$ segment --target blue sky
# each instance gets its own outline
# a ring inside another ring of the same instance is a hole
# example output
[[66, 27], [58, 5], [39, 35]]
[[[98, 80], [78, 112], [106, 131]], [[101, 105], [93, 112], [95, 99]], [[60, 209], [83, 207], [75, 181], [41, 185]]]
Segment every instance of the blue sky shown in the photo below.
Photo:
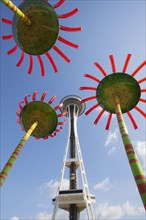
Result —
[[[97, 61], [103, 66], [107, 73], [111, 73], [111, 69], [108, 56], [113, 54], [116, 62], [117, 70], [121, 71], [125, 59], [127, 54], [131, 53], [132, 57], [128, 66], [127, 73], [131, 73], [142, 61], [146, 59], [146, 30], [145, 26], [146, 10], [146, 4], [144, 0], [138, 1], [127, 0], [123, 1], [75, 0], [66, 0], [64, 4], [55, 10], [59, 14], [65, 13], [77, 7], [80, 11], [75, 15], [66, 19], [59, 19], [60, 25], [73, 26], [82, 26], [82, 32], [76, 33], [69, 33], [60, 31], [60, 35], [80, 45], [78, 49], [71, 48], [58, 41], [55, 44], [64, 51], [71, 60], [69, 64], [67, 63], [53, 51], [50, 52], [53, 57], [59, 69], [58, 73], [54, 73], [52, 67], [45, 57], [42, 56], [45, 64], [46, 74], [45, 78], [40, 76], [40, 68], [35, 57], [33, 72], [30, 76], [26, 73], [29, 65], [27, 56], [24, 62], [19, 68], [14, 65], [19, 61], [20, 53], [20, 49], [14, 54], [9, 56], [5, 53], [14, 46], [14, 39], [4, 41], [1, 39], [0, 55], [1, 79], [1, 144], [0, 148], [1, 162], [1, 170], [24, 134], [20, 129], [20, 125], [16, 123], [17, 117], [15, 112], [18, 108], [18, 103], [23, 99], [26, 94], [33, 94], [34, 91], [39, 91], [38, 100], [44, 91], [49, 92], [45, 100], [47, 101], [54, 95], [58, 96], [53, 105], [56, 106], [64, 96], [72, 94], [78, 95], [84, 98], [88, 96], [92, 96], [93, 92], [79, 90], [80, 86], [94, 86], [97, 84], [82, 76], [87, 72], [102, 79], [102, 75], [93, 64]], [[133, 178], [119, 133], [117, 122], [115, 116], [112, 122], [109, 132], [105, 130], [107, 116], [105, 113], [96, 127], [93, 123], [99, 111], [97, 109], [88, 116], [82, 115], [78, 120], [78, 133], [90, 190], [90, 192], [96, 196], [96, 202], [94, 206], [95, 215], [97, 219], [145, 219], [145, 212]], [[57, 187], [57, 182], [59, 178], [66, 144], [68, 135], [68, 124], [66, 124], [61, 132], [55, 138], [36, 141], [32, 136], [28, 141], [24, 147], [8, 176], [1, 190], [1, 220], [20, 220], [24, 219], [43, 220], [47, 220], [51, 218], [53, 207], [51, 200]], [[134, 130], [127, 116], [124, 116], [128, 131], [140, 161], [143, 168], [145, 167], [145, 148], [146, 144], [145, 127], [145, 120], [139, 113], [134, 110], [132, 112], [139, 127], [139, 130]], [[1, 17], [12, 19], [13, 13], [0, 3]], [[1, 35], [12, 34], [11, 26], [1, 23]], [[146, 68], [144, 68], [134, 77], [138, 80], [145, 76], [146, 72]], [[86, 104], [87, 110], [96, 101], [91, 101]], [[64, 219], [66, 218], [64, 213], [60, 212], [59, 217]], [[139, 104], [144, 111], [146, 111], [145, 104]], [[22, 1], [13, 1], [18, 6]], [[141, 87], [146, 88], [145, 83], [141, 83]], [[52, 5], [58, 1], [49, 1]], [[64, 184], [68, 184], [67, 178]]]

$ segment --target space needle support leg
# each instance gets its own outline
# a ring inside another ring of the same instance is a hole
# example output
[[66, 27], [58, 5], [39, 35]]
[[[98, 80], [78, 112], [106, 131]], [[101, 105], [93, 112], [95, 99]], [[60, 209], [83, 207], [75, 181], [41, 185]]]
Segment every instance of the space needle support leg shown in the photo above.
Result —
[[119, 127], [122, 139], [129, 162], [134, 178], [137, 185], [138, 190], [140, 194], [143, 204], [146, 210], [146, 178], [142, 169], [140, 163], [136, 154], [133, 147], [129, 137], [128, 134], [124, 121], [122, 114], [121, 108], [120, 105], [120, 101], [118, 95], [117, 97], [116, 95], [115, 100], [116, 113]]
[[32, 133], [36, 127], [38, 123], [39, 122], [34, 122], [33, 124], [26, 133], [23, 137], [19, 143], [10, 157], [8, 161], [4, 167], [0, 174], [0, 187], [2, 186], [9, 172], [17, 158], [24, 145], [29, 138]]

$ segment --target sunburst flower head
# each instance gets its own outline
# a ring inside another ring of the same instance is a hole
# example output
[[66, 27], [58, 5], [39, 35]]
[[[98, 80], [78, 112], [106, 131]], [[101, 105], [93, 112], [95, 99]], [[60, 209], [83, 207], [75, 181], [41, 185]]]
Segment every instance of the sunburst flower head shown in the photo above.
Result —
[[[44, 92], [41, 97], [40, 100], [36, 100], [36, 96], [38, 92], [34, 92], [32, 96], [32, 99], [29, 103], [28, 98], [31, 95], [26, 95], [23, 100], [19, 103], [19, 108], [16, 112], [16, 113], [19, 118], [17, 121], [21, 126], [23, 130], [28, 131], [28, 130], [34, 122], [38, 122], [38, 124], [32, 134], [36, 139], [42, 138], [44, 139], [48, 139], [49, 135], [51, 137], [55, 137], [57, 133], [61, 131], [62, 129], [62, 125], [66, 124], [66, 120], [62, 121], [58, 121], [58, 118], [63, 116], [67, 113], [65, 111], [60, 114], [57, 114], [56, 110], [60, 109], [62, 107], [62, 103], [59, 104], [53, 108], [52, 106], [51, 106], [54, 101], [56, 98], [56, 96], [52, 96], [52, 98], [46, 103], [44, 100], [48, 92]], [[56, 127], [59, 125], [59, 128]]]
[[18, 46], [25, 52], [29, 54], [35, 55], [39, 55], [43, 54], [52, 48], [52, 47], [55, 43], [57, 39], [59, 31], [59, 23], [57, 15], [53, 7], [47, 2], [43, 0], [26, 0], [19, 5], [19, 9], [30, 19], [31, 23], [30, 25], [26, 24], [22, 19], [15, 14], [14, 13], [12, 24], [12, 30], [15, 41]]
[[[53, 5], [49, 4], [47, 0], [25, 0], [20, 4], [18, 8], [10, 1], [6, 2], [3, 0], [7, 6], [11, 7], [11, 10], [15, 13], [12, 20], [6, 18], [2, 18], [2, 22], [12, 26], [12, 34], [2, 36], [2, 40], [7, 40], [14, 39], [15, 43], [13, 47], [7, 53], [9, 56], [15, 52], [19, 49], [21, 50], [20, 58], [16, 64], [17, 67], [21, 66], [27, 54], [29, 57], [28, 75], [32, 73], [34, 62], [34, 57], [36, 57], [40, 65], [41, 75], [44, 76], [45, 74], [45, 68], [42, 56], [45, 56], [50, 63], [54, 71], [54, 72], [58, 72], [58, 68], [51, 54], [51, 50], [55, 51], [60, 57], [68, 63], [70, 62], [70, 58], [56, 45], [58, 41], [70, 47], [77, 49], [79, 45], [75, 43], [68, 40], [61, 36], [60, 31], [71, 32], [77, 32], [81, 31], [81, 27], [70, 27], [61, 25], [59, 19], [64, 19], [74, 16], [78, 11], [78, 7], [72, 10], [63, 14], [58, 14], [55, 10], [62, 6], [65, 0], [59, 0]], [[18, 10], [22, 11], [22, 15], [18, 17]]]
[[113, 55], [108, 56], [110, 60], [112, 71], [113, 72], [107, 75], [106, 71], [103, 68], [98, 62], [95, 62], [95, 65], [100, 71], [104, 77], [101, 81], [96, 77], [92, 75], [88, 74], [83, 75], [99, 84], [96, 87], [85, 86], [79, 88], [82, 90], [90, 90], [95, 91], [95, 95], [90, 97], [84, 98], [81, 102], [86, 102], [92, 100], [97, 100], [97, 104], [96, 104], [86, 111], [86, 116], [90, 113], [95, 109], [100, 106], [102, 108], [94, 122], [94, 124], [97, 124], [99, 120], [106, 110], [109, 114], [106, 126], [106, 130], [108, 130], [111, 122], [112, 117], [113, 116], [111, 115], [116, 113], [115, 102], [115, 97], [118, 97], [119, 100], [122, 113], [127, 113], [127, 114], [131, 121], [135, 129], [138, 128], [138, 127], [130, 111], [133, 109], [137, 110], [138, 112], [146, 118], [146, 113], [136, 105], [140, 102], [146, 103], [145, 99], [141, 98], [141, 94], [142, 92], [146, 92], [146, 89], [141, 89], [140, 84], [146, 81], [146, 77], [143, 78], [137, 81], [134, 77], [145, 65], [146, 67], [146, 60], [143, 61], [130, 75], [126, 73], [127, 67], [131, 57], [131, 54], [128, 54], [125, 61], [123, 66], [122, 71], [118, 72], [117, 73], [116, 66]]

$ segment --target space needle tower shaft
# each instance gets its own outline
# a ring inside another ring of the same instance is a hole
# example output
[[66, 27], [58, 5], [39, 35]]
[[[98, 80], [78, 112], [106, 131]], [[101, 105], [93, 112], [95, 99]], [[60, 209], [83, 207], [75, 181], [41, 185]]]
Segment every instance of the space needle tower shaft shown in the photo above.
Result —
[[[78, 107], [74, 104], [70, 104], [69, 106], [68, 104], [67, 111], [70, 125], [70, 137], [69, 135], [70, 141], [70, 159], [75, 159], [76, 157], [76, 151], [77, 135], [77, 119], [79, 112], [79, 111]], [[75, 162], [71, 162], [70, 167], [70, 190], [79, 188], [78, 187], [77, 184], [77, 167]], [[70, 220], [76, 219], [78, 220], [79, 218], [79, 213], [75, 204], [71, 204], [70, 209]]]
[[[61, 109], [60, 108], [61, 112], [66, 111], [66, 117], [68, 117], [69, 127], [68, 138], [64, 156], [62, 169], [61, 170], [61, 176], [57, 192], [56, 197], [52, 200], [54, 204], [54, 209], [52, 219], [53, 220], [59, 219], [57, 217], [58, 208], [65, 210], [69, 213], [69, 220], [77, 220], [81, 219], [80, 213], [86, 209], [87, 213], [87, 220], [95, 220], [93, 208], [91, 203], [95, 203], [95, 196], [90, 194], [85, 170], [80, 146], [77, 131], [77, 118], [84, 112], [85, 108], [85, 104], [81, 102], [81, 98], [74, 95], [70, 95], [65, 97], [60, 102], [64, 104]], [[62, 189], [64, 177], [65, 177], [65, 171], [66, 167], [69, 172], [69, 186], [66, 190]], [[77, 175], [80, 170], [80, 176]]]

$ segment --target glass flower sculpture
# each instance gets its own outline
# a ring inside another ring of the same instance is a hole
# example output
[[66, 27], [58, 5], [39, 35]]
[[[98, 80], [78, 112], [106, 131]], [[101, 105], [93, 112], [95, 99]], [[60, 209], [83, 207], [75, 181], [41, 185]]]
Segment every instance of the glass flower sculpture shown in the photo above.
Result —
[[129, 137], [125, 124], [124, 119], [122, 114], [126, 113], [130, 119], [135, 129], [139, 128], [135, 120], [130, 111], [134, 109], [140, 113], [146, 119], [146, 113], [142, 109], [137, 106], [139, 102], [146, 103], [146, 99], [142, 98], [141, 94], [146, 92], [146, 89], [139, 86], [146, 81], [146, 77], [142, 78], [137, 81], [134, 77], [146, 64], [146, 60], [143, 61], [130, 75], [126, 73], [127, 69], [131, 56], [131, 54], [128, 54], [125, 61], [121, 72], [117, 72], [113, 54], [109, 56], [111, 65], [112, 73], [108, 75], [101, 65], [97, 62], [95, 62], [95, 65], [100, 71], [104, 77], [101, 81], [96, 77], [92, 75], [88, 74], [83, 75], [90, 79], [99, 84], [95, 87], [87, 86], [80, 87], [80, 90], [92, 90], [95, 94], [95, 95], [83, 99], [82, 102], [86, 102], [91, 100], [95, 100], [98, 102], [90, 108], [84, 113], [87, 115], [91, 113], [91, 112], [99, 107], [102, 108], [96, 118], [94, 122], [95, 126], [97, 124], [106, 110], [109, 113], [105, 129], [107, 130], [109, 129], [113, 114], [116, 114], [121, 136], [133, 175], [143, 203], [146, 210], [146, 178], [140, 164]]
[[63, 14], [57, 14], [55, 10], [64, 4], [65, 0], [59, 0], [56, 4], [52, 5], [49, 4], [48, 1], [42, 0], [24, 0], [18, 7], [14, 5], [11, 1], [7, 0], [2, 0], [3, 3], [8, 7], [15, 13], [12, 20], [6, 18], [2, 18], [2, 22], [8, 25], [12, 26], [12, 34], [4, 35], [3, 34], [2, 39], [6, 41], [9, 40], [14, 39], [15, 43], [13, 47], [9, 50], [7, 52], [8, 55], [11, 55], [18, 50], [20, 50], [20, 56], [16, 64], [17, 67], [21, 66], [26, 56], [29, 56], [28, 74], [31, 74], [33, 69], [34, 57], [36, 57], [38, 62], [40, 66], [41, 74], [43, 77], [45, 74], [45, 68], [43, 60], [43, 56], [45, 56], [52, 66], [54, 72], [58, 72], [58, 68], [55, 61], [50, 53], [51, 50], [55, 51], [58, 55], [62, 57], [66, 62], [70, 63], [70, 59], [56, 44], [57, 40], [58, 41], [70, 47], [74, 48], [78, 48], [78, 44], [72, 42], [68, 40], [61, 36], [60, 31], [71, 32], [77, 32], [81, 31], [81, 27], [71, 27], [60, 25], [59, 19], [65, 19], [70, 17], [74, 15], [78, 12], [78, 8], [76, 8], [71, 11], [67, 12]]
[[[31, 95], [26, 95], [23, 100], [19, 103], [19, 108], [16, 112], [17, 116], [19, 117], [17, 121], [17, 123], [21, 124], [22, 130], [23, 130], [27, 131], [17, 146], [3, 169], [0, 174], [0, 186], [2, 186], [8, 174], [17, 158], [23, 147], [26, 142], [31, 135], [38, 139], [42, 138], [46, 140], [50, 137], [55, 137], [57, 133], [61, 131], [62, 129], [62, 125], [66, 124], [66, 120], [62, 121], [58, 121], [58, 117], [59, 118], [67, 114], [64, 112], [57, 114], [56, 111], [61, 108], [63, 104], [61, 103], [54, 107], [54, 108], [51, 106], [54, 101], [56, 98], [56, 96], [54, 96], [46, 103], [44, 100], [48, 92], [44, 92], [41, 97], [40, 100], [36, 100], [36, 96], [38, 92], [37, 91], [33, 93], [31, 102], [28, 101], [28, 97]], [[59, 126], [59, 128], [56, 127]]]

